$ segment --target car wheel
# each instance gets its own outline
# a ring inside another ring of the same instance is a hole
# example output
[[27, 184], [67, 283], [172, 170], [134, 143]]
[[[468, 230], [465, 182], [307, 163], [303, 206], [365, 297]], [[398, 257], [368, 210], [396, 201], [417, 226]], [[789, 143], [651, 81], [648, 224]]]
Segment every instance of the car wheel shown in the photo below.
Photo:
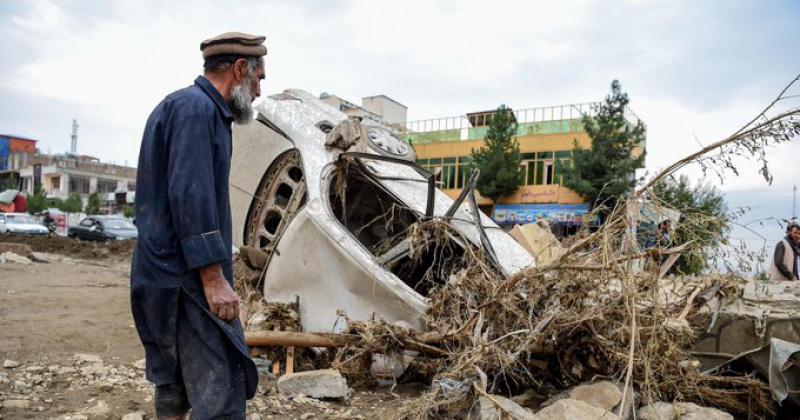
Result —
[[245, 244], [259, 249], [269, 254], [296, 212], [306, 202], [306, 186], [298, 150], [290, 150], [281, 155], [271, 166], [263, 177], [254, 197], [255, 199], [246, 223]]

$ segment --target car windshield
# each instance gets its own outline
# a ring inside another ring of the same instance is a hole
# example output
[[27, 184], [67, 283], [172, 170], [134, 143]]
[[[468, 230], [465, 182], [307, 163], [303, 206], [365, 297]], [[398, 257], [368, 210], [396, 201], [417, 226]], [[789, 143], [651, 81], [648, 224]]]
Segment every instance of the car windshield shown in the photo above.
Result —
[[36, 223], [30, 216], [26, 215], [18, 215], [14, 214], [16, 215], [7, 215], [7, 216], [8, 223], [27, 224], [36, 224]]
[[107, 219], [103, 221], [104, 226], [108, 229], [134, 229], [136, 228], [132, 223], [127, 220], [123, 219]]

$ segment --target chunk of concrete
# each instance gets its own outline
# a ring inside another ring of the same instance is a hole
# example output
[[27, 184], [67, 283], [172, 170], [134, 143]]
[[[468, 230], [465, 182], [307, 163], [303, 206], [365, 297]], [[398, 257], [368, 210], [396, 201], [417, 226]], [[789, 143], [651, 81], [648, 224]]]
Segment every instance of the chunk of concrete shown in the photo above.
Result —
[[511, 400], [501, 396], [496, 395], [492, 395], [491, 399], [485, 396], [481, 396], [475, 406], [471, 411], [469, 416], [470, 420], [494, 420], [501, 419], [530, 420], [534, 419], [534, 414]]
[[570, 398], [582, 401], [604, 410], [610, 411], [620, 403], [622, 398], [622, 393], [616, 384], [609, 381], [600, 381], [595, 383], [580, 385], [575, 387], [569, 391]]
[[0, 262], [6, 263], [29, 264], [33, 261], [24, 256], [22, 256], [12, 252], [5, 252], [0, 254]]
[[3, 367], [6, 368], [12, 369], [20, 366], [20, 363], [14, 360], [6, 359], [3, 363]]
[[316, 398], [327, 398], [336, 399], [347, 398], [350, 392], [345, 379], [341, 376], [340, 371], [329, 369], [286, 374], [280, 377], [277, 382], [277, 386], [279, 391], [282, 395], [289, 396], [301, 394]]
[[145, 413], [141, 411], [136, 411], [138, 412], [133, 412], [123, 415], [121, 420], [143, 420], [144, 416]]
[[2, 402], [2, 407], [6, 409], [28, 409], [30, 406], [30, 401], [21, 399], [9, 399]]
[[661, 402], [656, 403], [640, 408], [637, 417], [642, 420], [661, 420], [665, 419], [686, 420], [734, 420], [733, 416], [718, 409], [703, 407], [693, 403], [677, 402], [673, 403]]
[[544, 408], [535, 414], [536, 419], [541, 420], [617, 420], [620, 418], [609, 411], [594, 406], [582, 401], [570, 398], [559, 400], [549, 406]]
[[[623, 385], [610, 381], [597, 381], [597, 382], [582, 384], [554, 396], [541, 404], [543, 408], [551, 405], [560, 400], [567, 399], [572, 399], [582, 401], [593, 406], [615, 414], [619, 413], [619, 408], [622, 398]], [[628, 419], [632, 417], [638, 396], [630, 385], [626, 397], [626, 407], [622, 414], [622, 419]]]

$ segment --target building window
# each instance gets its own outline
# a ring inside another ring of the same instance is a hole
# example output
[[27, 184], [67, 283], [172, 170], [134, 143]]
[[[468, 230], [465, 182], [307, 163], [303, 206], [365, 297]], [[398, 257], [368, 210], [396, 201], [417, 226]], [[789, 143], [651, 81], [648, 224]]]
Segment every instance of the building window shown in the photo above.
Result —
[[112, 193], [116, 191], [117, 187], [117, 181], [111, 180], [102, 179], [98, 179], [97, 184], [97, 193]]
[[51, 190], [60, 190], [61, 187], [60, 182], [60, 176], [55, 177], [51, 178]]
[[136, 184], [132, 182], [128, 182], [127, 187], [127, 191], [132, 192], [136, 190]]
[[89, 178], [74, 176], [69, 176], [69, 193], [89, 194], [90, 190], [90, 182]]
[[525, 173], [524, 180], [522, 185], [560, 185], [562, 181], [562, 172], [565, 165], [571, 165], [571, 151], [559, 151], [557, 152], [548, 152], [524, 153], [522, 156], [523, 169]]

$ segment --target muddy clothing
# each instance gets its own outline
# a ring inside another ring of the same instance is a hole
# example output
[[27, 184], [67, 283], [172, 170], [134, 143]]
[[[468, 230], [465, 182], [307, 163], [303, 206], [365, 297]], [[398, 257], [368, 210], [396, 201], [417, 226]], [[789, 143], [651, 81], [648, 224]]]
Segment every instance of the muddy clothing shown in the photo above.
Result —
[[797, 246], [793, 245], [792, 239], [787, 236], [776, 245], [775, 251], [771, 266], [770, 275], [771, 280], [778, 281], [794, 280], [798, 279], [798, 251]]
[[[210, 313], [197, 269], [214, 264], [220, 264], [226, 279], [232, 283], [232, 228], [228, 184], [232, 148], [231, 133], [232, 114], [222, 96], [208, 80], [201, 76], [196, 79], [194, 85], [170, 94], [154, 110], [147, 121], [140, 151], [136, 187], [136, 216], [138, 239], [133, 258], [131, 274], [131, 300], [133, 316], [146, 353], [148, 379], [157, 386], [172, 384], [177, 385], [196, 378], [186, 378], [186, 371], [205, 374], [205, 383], [220, 393], [227, 385], [228, 376], [244, 378], [247, 398], [254, 396], [258, 381], [257, 372], [246, 347], [240, 322], [226, 323]], [[194, 344], [185, 344], [197, 352], [207, 352], [204, 356], [186, 359], [181, 350], [182, 324], [195, 326]], [[220, 376], [219, 371], [224, 365], [243, 370], [241, 375], [235, 372]], [[208, 362], [195, 366], [184, 365], [204, 358]], [[179, 322], [180, 313], [189, 314], [186, 322]], [[206, 409], [193, 406], [193, 411]], [[239, 403], [244, 408], [243, 398]]]

